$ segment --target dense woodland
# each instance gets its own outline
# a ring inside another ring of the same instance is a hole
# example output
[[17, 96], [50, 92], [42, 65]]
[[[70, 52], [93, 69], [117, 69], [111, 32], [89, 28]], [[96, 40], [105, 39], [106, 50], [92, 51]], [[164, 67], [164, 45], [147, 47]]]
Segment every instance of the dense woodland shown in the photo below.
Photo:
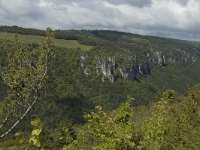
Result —
[[[0, 48], [1, 80], [0, 91], [1, 95], [0, 104], [0, 149], [85, 149], [116, 150], [147, 149], [151, 150], [168, 149], [200, 149], [200, 96], [200, 69], [200, 44], [196, 42], [137, 35], [113, 31], [76, 31], [72, 30], [68, 31], [57, 30], [53, 32], [49, 29], [46, 31], [31, 29], [26, 29], [15, 26], [11, 27], [3, 26], [0, 29], [1, 32], [17, 33], [13, 41], [0, 38]], [[145, 55], [149, 53], [152, 58], [155, 51], [159, 51], [169, 59], [168, 53], [174, 58], [174, 62], [170, 63], [166, 61], [162, 64], [149, 62], [151, 70], [148, 74], [138, 73], [133, 80], [121, 78], [116, 71], [116, 67], [128, 69], [130, 63], [126, 61], [129, 56], [138, 56], [137, 63], [143, 67], [147, 62]], [[113, 72], [115, 78], [114, 82], [110, 82], [108, 78], [102, 81], [102, 74], [98, 74], [95, 69], [96, 59], [106, 58], [111, 56], [114, 57], [116, 61]], [[92, 49], [84, 49], [83, 47], [67, 48], [54, 46], [53, 39], [76, 40], [83, 46], [90, 46]], [[20, 41], [20, 34], [27, 35], [36, 35], [43, 36], [44, 40], [39, 43], [26, 43]], [[84, 70], [81, 66], [81, 57], [87, 55], [89, 58], [85, 65], [90, 69], [91, 74], [85, 74]]]

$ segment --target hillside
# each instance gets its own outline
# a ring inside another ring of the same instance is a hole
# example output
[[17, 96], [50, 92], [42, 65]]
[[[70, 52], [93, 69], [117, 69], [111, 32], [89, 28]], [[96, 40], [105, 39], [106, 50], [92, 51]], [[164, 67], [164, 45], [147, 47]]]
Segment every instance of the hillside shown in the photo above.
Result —
[[[83, 45], [78, 42], [77, 40], [69, 40], [59, 39], [55, 39], [54, 42], [56, 47], [65, 48], [80, 48], [85, 51], [87, 51], [91, 49], [93, 47], [89, 46]], [[42, 40], [43, 36], [35, 35], [29, 35], [17, 34], [18, 39], [22, 42], [25, 43], [31, 44], [32, 43], [40, 44], [40, 43]], [[13, 40], [15, 39], [15, 35], [16, 33], [0, 32], [0, 39], [9, 40]]]
[[[55, 33], [55, 48], [53, 56], [49, 62], [50, 67], [49, 72], [49, 82], [54, 82], [49, 85], [54, 91], [46, 92], [55, 94], [52, 98], [57, 95], [57, 100], [60, 99], [64, 101], [70, 97], [79, 99], [80, 96], [87, 100], [91, 104], [106, 104], [107, 109], [110, 109], [118, 105], [127, 95], [131, 95], [139, 99], [137, 103], [142, 104], [147, 104], [162, 90], [170, 88], [175, 89], [181, 93], [187, 88], [200, 81], [200, 77], [198, 77], [199, 70], [200, 48], [200, 44], [197, 42], [184, 41], [180, 40], [138, 35], [113, 31], [86, 31], [82, 30], [78, 31], [73, 30], [67, 31], [57, 30]], [[28, 43], [38, 43], [44, 34], [44, 31], [33, 29], [26, 29], [14, 26], [15, 27], [8, 27], [2, 26], [0, 29], [0, 39], [4, 39], [13, 40], [14, 32], [18, 33], [18, 37], [21, 42]]]
[[[55, 36], [53, 49], [48, 60], [48, 78], [45, 84], [45, 88], [41, 91], [40, 98], [40, 102], [33, 107], [32, 113], [27, 116], [23, 123], [19, 125], [15, 131], [22, 129], [26, 131], [30, 131], [30, 124], [28, 123], [32, 114], [41, 118], [48, 130], [58, 128], [66, 122], [70, 125], [78, 127], [84, 123], [83, 116], [84, 112], [91, 112], [98, 105], [102, 106], [105, 111], [109, 112], [116, 108], [126, 100], [127, 95], [136, 98], [132, 104], [136, 109], [136, 113], [144, 117], [148, 107], [151, 107], [158, 99], [163, 91], [167, 89], [172, 89], [177, 91], [177, 95], [181, 95], [189, 88], [200, 82], [200, 43], [191, 41], [186, 41], [159, 37], [145, 36], [113, 31], [108, 31], [63, 30], [54, 31]], [[15, 26], [11, 27], [3, 26], [0, 29], [0, 40], [14, 41], [15, 33], [22, 43], [31, 49], [38, 46], [45, 33], [45, 31], [33, 29], [26, 29]], [[6, 52], [0, 46], [1, 56], [0, 60], [1, 68], [5, 66], [7, 61], [5, 57]], [[4, 85], [1, 83], [1, 98], [5, 92]], [[144, 109], [145, 112], [140, 112]]]

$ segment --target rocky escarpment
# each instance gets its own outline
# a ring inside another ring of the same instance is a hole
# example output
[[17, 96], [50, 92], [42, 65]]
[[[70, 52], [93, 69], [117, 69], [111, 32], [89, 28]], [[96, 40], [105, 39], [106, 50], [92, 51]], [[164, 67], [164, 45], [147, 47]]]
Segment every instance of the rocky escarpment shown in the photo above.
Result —
[[[155, 65], [159, 65], [159, 66], [163, 67], [169, 64], [177, 63], [178, 62], [182, 63], [195, 62], [199, 60], [199, 57], [188, 52], [180, 50], [181, 49], [175, 49], [175, 50], [167, 52], [157, 51], [146, 53], [141, 57], [135, 56], [137, 55], [129, 56], [126, 55], [122, 56], [100, 56], [90, 57], [89, 54], [84, 53], [86, 54], [81, 55], [80, 60], [80, 65], [85, 75], [92, 75], [95, 73], [99, 76], [101, 76], [102, 82], [109, 80], [110, 82], [114, 82], [118, 79], [125, 79], [135, 81], [133, 80], [138, 80], [138, 76], [142, 76], [146, 77], [151, 75], [152, 70]], [[92, 62], [92, 65], [88, 65], [87, 61], [88, 62]]]

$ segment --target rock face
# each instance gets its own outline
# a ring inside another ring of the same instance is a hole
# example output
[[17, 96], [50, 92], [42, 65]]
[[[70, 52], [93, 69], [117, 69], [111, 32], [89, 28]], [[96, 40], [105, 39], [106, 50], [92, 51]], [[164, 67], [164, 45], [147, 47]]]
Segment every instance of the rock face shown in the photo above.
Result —
[[97, 74], [102, 76], [102, 82], [104, 82], [107, 77], [111, 82], [113, 82], [115, 81], [115, 75], [114, 71], [116, 68], [115, 58], [111, 57], [99, 58], [97, 57], [95, 61], [96, 63], [96, 70]]
[[88, 54], [83, 54], [82, 56], [81, 54], [80, 61], [80, 66], [83, 70], [84, 74], [87, 75], [91, 74], [91, 72], [89, 68], [86, 64], [89, 58]]
[[165, 55], [163, 55], [161, 51], [157, 51], [155, 52], [157, 56], [157, 63], [162, 66], [164, 66], [166, 63], [166, 59]]
[[165, 54], [161, 52], [163, 51], [156, 51], [154, 52], [154, 56], [157, 56], [157, 58], [155, 57], [153, 57], [153, 61], [149, 61], [154, 64], [159, 64], [161, 66], [165, 66], [165, 65], [174, 63], [179, 62], [184, 63], [191, 62], [195, 62], [199, 60], [200, 59], [196, 56], [191, 55], [193, 54], [187, 53], [184, 51], [179, 50], [181, 49], [178, 49], [174, 50], [174, 53]]
[[[190, 54], [180, 50], [178, 49], [173, 51], [173, 53], [164, 53], [161, 51], [156, 51], [149, 53], [144, 54], [144, 56], [142, 60], [138, 59], [137, 56], [120, 56], [122, 57], [119, 62], [119, 57], [111, 56], [105, 56], [103, 57], [97, 56], [94, 58], [90, 58], [88, 54], [85, 54], [81, 55], [80, 60], [80, 66], [82, 69], [85, 75], [91, 75], [95, 73], [101, 77], [102, 82], [108, 81], [113, 82], [114, 82], [118, 79], [124, 79], [131, 80], [133, 81], [138, 80], [138, 75], [141, 75], [145, 77], [150, 76], [152, 71], [153, 66], [158, 65], [162, 67], [167, 66], [165, 65], [172, 64], [178, 62], [185, 63], [198, 61], [200, 59]], [[92, 61], [92, 66], [87, 65], [87, 61]]]

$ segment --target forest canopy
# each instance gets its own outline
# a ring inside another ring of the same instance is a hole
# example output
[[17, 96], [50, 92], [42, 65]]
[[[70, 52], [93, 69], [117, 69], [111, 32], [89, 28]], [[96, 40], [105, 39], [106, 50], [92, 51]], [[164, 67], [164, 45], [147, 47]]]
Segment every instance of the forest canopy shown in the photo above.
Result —
[[[199, 70], [200, 64], [197, 58], [199, 57], [198, 45], [189, 42], [184, 44], [180, 41], [151, 37], [145, 37], [117, 32], [105, 31], [56, 31], [53, 33], [51, 29], [47, 27], [46, 34], [41, 43], [21, 43], [17, 34], [14, 41], [10, 40], [0, 40], [1, 64], [1, 78], [0, 91], [1, 95], [0, 104], [0, 149], [52, 149], [75, 150], [80, 149], [87, 150], [91, 149], [104, 150], [132, 150], [139, 149], [143, 150], [184, 149], [200, 149], [200, 84]], [[143, 56], [148, 50], [152, 51], [161, 46], [162, 55], [157, 51], [160, 58], [164, 58], [164, 52], [168, 53], [170, 48], [175, 47], [178, 53], [172, 53], [173, 58], [177, 59], [175, 63], [156, 64], [150, 59], [146, 60]], [[136, 64], [144, 69], [140, 70], [133, 80], [123, 79], [117, 71], [117, 68], [130, 66], [128, 55], [133, 53], [142, 56], [138, 61], [131, 64], [132, 70], [137, 69]], [[62, 33], [63, 38], [69, 33], [67, 40], [75, 36], [80, 38], [73, 38], [83, 45], [81, 47], [65, 48], [57, 47], [53, 44], [54, 34]], [[102, 81], [102, 75], [95, 69], [99, 61], [108, 66], [107, 71], [112, 64], [113, 66], [110, 73], [116, 76], [114, 80], [106, 79]], [[42, 30], [41, 32], [30, 29], [0, 27], [4, 31], [20, 32], [20, 34], [31, 34], [44, 36]], [[148, 61], [151, 70], [148, 75], [143, 73], [145, 68]], [[84, 45], [93, 47], [91, 49], [85, 49]], [[185, 56], [185, 52], [189, 52], [186, 60]], [[152, 44], [146, 43], [148, 39]], [[195, 54], [195, 58], [190, 54]], [[85, 72], [85, 68], [90, 68]], [[136, 41], [131, 43], [131, 40]]]

